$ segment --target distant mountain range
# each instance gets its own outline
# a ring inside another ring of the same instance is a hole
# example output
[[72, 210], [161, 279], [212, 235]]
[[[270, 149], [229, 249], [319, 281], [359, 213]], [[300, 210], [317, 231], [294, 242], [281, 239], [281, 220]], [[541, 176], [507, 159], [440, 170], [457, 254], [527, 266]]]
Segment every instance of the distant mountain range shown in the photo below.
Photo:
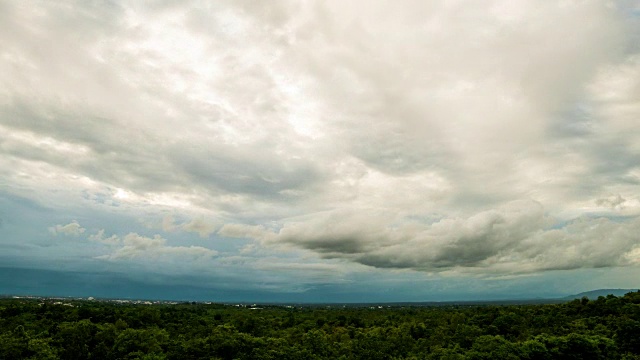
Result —
[[596, 290], [588, 291], [573, 295], [568, 296], [564, 298], [569, 300], [576, 299], [581, 299], [582, 297], [586, 297], [592, 300], [596, 299], [600, 296], [606, 296], [610, 294], [617, 296], [622, 296], [630, 292], [635, 292], [639, 289], [598, 289]]

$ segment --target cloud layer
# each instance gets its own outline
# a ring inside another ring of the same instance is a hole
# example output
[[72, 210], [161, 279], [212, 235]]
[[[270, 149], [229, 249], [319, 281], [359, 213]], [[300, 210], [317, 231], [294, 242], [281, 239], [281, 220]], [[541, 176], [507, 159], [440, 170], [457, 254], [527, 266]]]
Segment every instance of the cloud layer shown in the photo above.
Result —
[[[263, 4], [241, 1], [154, 2], [143, 6], [133, 1], [0, 4], [0, 172], [1, 195], [29, 199], [59, 214], [44, 226], [52, 235], [76, 237], [111, 248], [102, 260], [131, 261], [142, 258], [203, 257], [232, 264], [250, 249], [265, 269], [302, 267], [310, 255], [337, 272], [360, 271], [360, 264], [381, 269], [408, 269], [429, 273], [503, 275], [570, 269], [636, 266], [640, 258], [638, 231], [640, 224], [640, 127], [640, 20], [638, 7], [632, 1], [491, 1], [480, 4], [449, 0], [392, 2], [280, 1]], [[127, 217], [140, 228], [109, 223], [106, 214]], [[81, 214], [95, 214], [94, 225], [83, 228]], [[162, 234], [147, 236], [149, 228]]]
[[429, 224], [417, 222], [394, 223], [393, 217], [343, 214], [326, 214], [313, 219], [288, 223], [277, 232], [252, 226], [226, 225], [219, 231], [224, 236], [254, 238], [262, 240], [266, 244], [288, 244], [308, 249], [319, 253], [326, 258], [344, 258], [366, 265], [382, 268], [406, 268], [430, 272], [444, 272], [518, 274], [552, 270], [611, 267], [635, 265], [640, 261], [640, 245], [637, 239], [640, 221], [623, 219], [617, 221], [604, 217], [594, 218], [583, 216], [562, 224], [557, 224], [544, 212], [540, 203], [529, 201], [519, 201], [491, 210], [481, 212], [467, 218], [444, 218]]

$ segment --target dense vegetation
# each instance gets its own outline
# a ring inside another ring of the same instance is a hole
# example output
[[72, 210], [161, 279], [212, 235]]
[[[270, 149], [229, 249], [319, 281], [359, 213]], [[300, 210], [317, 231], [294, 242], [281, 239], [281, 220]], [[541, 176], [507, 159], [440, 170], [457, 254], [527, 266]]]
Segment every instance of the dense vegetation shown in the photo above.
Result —
[[620, 297], [611, 296], [590, 300], [586, 298], [556, 305], [409, 307], [384, 308], [372, 307], [345, 308], [268, 306], [261, 309], [214, 304], [162, 304], [158, 305], [126, 304], [92, 301], [70, 301], [26, 299], [0, 299], [0, 359], [571, 359], [640, 359], [640, 291]]

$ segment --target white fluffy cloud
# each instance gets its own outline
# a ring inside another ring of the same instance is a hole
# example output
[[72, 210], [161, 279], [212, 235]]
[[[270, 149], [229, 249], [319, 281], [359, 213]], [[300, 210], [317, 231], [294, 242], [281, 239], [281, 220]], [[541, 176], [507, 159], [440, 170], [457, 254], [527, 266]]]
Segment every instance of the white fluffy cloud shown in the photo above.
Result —
[[105, 237], [105, 231], [106, 230], [102, 229], [96, 233], [89, 236], [88, 239], [91, 241], [97, 242], [109, 245], [116, 245], [120, 244], [121, 241], [119, 237], [115, 235], [112, 235], [108, 237]]
[[174, 246], [167, 244], [167, 240], [161, 236], [156, 234], [152, 237], [143, 236], [132, 232], [122, 237], [115, 235], [105, 237], [105, 230], [102, 229], [87, 238], [91, 241], [101, 243], [109, 246], [110, 254], [97, 256], [101, 259], [118, 260], [145, 259], [150, 259], [157, 260], [163, 258], [168, 259], [172, 259], [176, 258], [181, 259], [187, 258], [192, 259], [210, 259], [219, 253], [214, 250], [200, 246]]
[[205, 238], [214, 233], [218, 226], [218, 224], [214, 221], [200, 217], [195, 218], [187, 222], [181, 223], [176, 223], [174, 218], [170, 215], [166, 215], [162, 220], [162, 230], [167, 232], [182, 231], [197, 233], [200, 237]]
[[48, 228], [49, 232], [54, 235], [59, 235], [57, 234], [66, 235], [78, 236], [85, 232], [85, 228], [81, 227], [77, 221], [72, 221], [71, 223], [64, 225], [56, 225]]
[[181, 258], [185, 257], [190, 258], [210, 258], [217, 255], [217, 251], [199, 246], [171, 246], [167, 245], [167, 240], [159, 235], [154, 235], [153, 238], [142, 236], [136, 233], [129, 233], [121, 239], [122, 246], [116, 248], [114, 252], [105, 257], [109, 259], [128, 259], [141, 258], [152, 259], [165, 256]]

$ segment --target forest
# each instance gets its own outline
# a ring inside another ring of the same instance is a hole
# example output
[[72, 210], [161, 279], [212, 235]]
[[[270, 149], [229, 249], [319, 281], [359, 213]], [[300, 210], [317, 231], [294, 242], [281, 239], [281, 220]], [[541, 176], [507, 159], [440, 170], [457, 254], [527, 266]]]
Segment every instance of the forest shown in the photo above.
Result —
[[193, 303], [161, 304], [139, 304], [102, 301], [10, 298], [0, 299], [0, 359], [369, 359], [640, 359], [640, 292], [632, 292], [620, 297], [611, 295], [591, 300], [586, 297], [560, 304], [532, 305], [370, 306], [349, 307], [333, 306], [236, 305]]

